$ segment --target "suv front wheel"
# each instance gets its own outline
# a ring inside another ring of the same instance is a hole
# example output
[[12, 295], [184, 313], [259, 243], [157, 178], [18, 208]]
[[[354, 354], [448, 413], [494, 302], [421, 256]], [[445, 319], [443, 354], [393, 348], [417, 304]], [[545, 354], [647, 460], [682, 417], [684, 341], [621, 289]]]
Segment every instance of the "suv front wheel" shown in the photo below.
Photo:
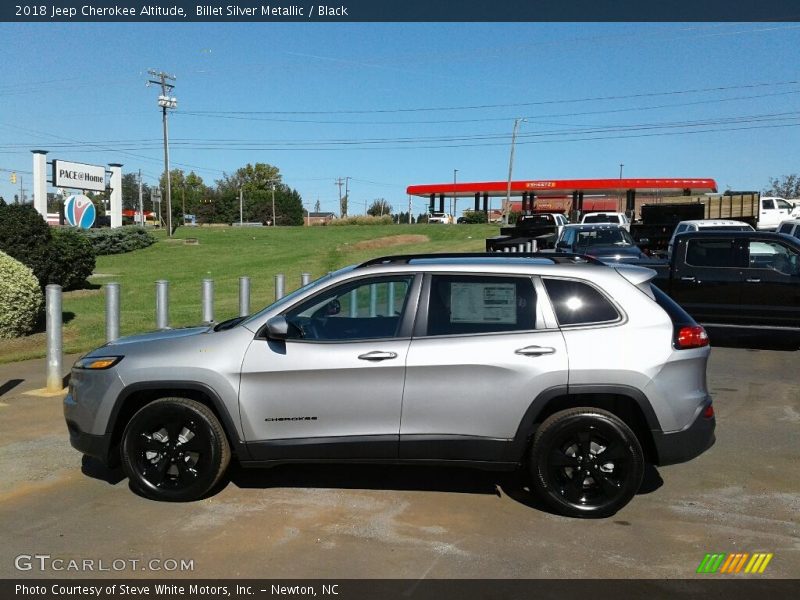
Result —
[[530, 459], [534, 490], [554, 509], [561, 514], [574, 517], [606, 517], [614, 514], [631, 500], [640, 487], [644, 470], [643, 454], [640, 443], [629, 427], [612, 413], [599, 409], [586, 407], [569, 409], [553, 414], [542, 423], [535, 434]]
[[223, 429], [213, 412], [206, 406], [196, 401], [184, 398], [161, 398], [146, 405], [134, 414], [124, 430], [121, 451], [123, 467], [133, 487], [142, 494], [157, 500], [186, 501], [201, 498], [220, 480], [230, 460], [230, 448]]

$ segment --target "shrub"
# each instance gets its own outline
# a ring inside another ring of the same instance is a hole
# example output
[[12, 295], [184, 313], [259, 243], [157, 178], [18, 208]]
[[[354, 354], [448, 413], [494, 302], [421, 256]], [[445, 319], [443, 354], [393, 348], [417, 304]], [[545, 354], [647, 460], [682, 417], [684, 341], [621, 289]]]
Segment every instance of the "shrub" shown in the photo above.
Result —
[[384, 225], [393, 224], [392, 216], [387, 214], [380, 217], [368, 216], [353, 216], [330, 220], [329, 225], [333, 226], [356, 225]]
[[0, 202], [0, 251], [21, 262], [30, 268], [42, 287], [49, 283], [50, 263], [50, 257], [51, 229], [39, 213], [30, 205], [10, 205]]
[[120, 254], [148, 247], [157, 241], [151, 233], [141, 226], [125, 226], [120, 228], [108, 229], [99, 229], [91, 230], [86, 234], [94, 249], [96, 255]]
[[470, 224], [482, 224], [487, 223], [487, 215], [482, 211], [466, 211], [462, 215], [465, 223]]
[[43, 301], [43, 295], [37, 279], [31, 269], [4, 253], [0, 251], [0, 338], [9, 338], [22, 336], [31, 332], [36, 324], [41, 312]]
[[51, 267], [47, 283], [57, 283], [65, 289], [73, 289], [81, 286], [92, 273], [95, 267], [95, 253], [91, 243], [79, 229], [73, 228], [57, 228], [52, 231], [52, 240], [50, 245], [51, 259]]

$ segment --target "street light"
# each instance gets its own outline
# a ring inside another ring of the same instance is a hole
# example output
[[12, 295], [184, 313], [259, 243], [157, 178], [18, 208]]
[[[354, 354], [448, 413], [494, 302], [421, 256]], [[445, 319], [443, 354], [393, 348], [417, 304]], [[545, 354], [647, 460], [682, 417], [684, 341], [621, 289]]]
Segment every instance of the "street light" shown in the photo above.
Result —
[[272, 227], [276, 226], [275, 200], [275, 181], [271, 182], [272, 204]]

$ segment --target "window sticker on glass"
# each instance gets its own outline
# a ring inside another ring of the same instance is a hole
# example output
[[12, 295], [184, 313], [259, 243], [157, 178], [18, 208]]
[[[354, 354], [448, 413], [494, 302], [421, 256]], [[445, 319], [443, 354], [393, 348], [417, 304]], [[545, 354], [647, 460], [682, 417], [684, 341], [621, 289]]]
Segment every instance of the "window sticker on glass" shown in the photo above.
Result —
[[452, 282], [451, 287], [450, 301], [451, 307], [449, 320], [453, 323], [493, 323], [516, 324], [516, 286], [512, 283], [468, 283]]

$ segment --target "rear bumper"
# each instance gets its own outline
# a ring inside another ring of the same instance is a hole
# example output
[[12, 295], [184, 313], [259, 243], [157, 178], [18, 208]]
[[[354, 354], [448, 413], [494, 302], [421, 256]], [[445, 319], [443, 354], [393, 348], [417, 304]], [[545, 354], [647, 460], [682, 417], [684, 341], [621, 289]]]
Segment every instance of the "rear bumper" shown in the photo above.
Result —
[[668, 433], [660, 432], [653, 432], [653, 438], [659, 466], [674, 464], [688, 461], [698, 456], [710, 448], [715, 443], [715, 417], [707, 418], [703, 416], [704, 410], [712, 403], [710, 401], [701, 409], [692, 424], [680, 431]]

